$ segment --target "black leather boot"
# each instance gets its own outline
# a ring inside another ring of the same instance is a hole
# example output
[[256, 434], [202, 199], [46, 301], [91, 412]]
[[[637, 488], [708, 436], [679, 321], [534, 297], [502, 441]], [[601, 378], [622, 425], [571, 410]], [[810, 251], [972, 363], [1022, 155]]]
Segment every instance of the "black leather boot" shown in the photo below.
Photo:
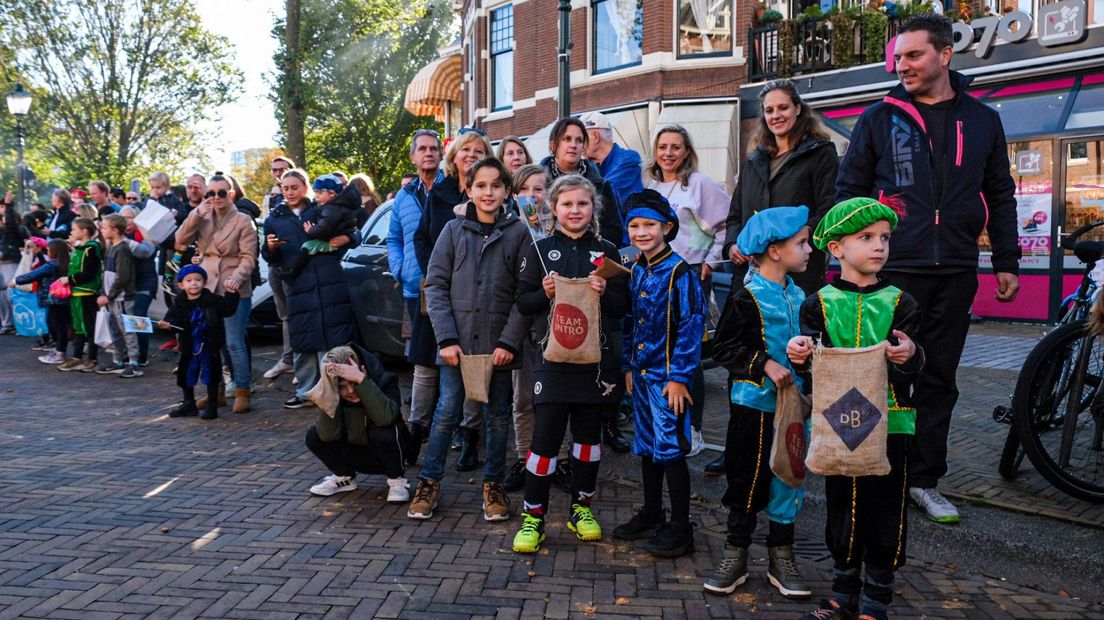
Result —
[[425, 425], [415, 422], [410, 425], [410, 429], [409, 438], [406, 446], [405, 457], [406, 465], [411, 466], [416, 465], [421, 450], [422, 444], [426, 439], [428, 434], [428, 430]]
[[480, 464], [478, 457], [479, 431], [475, 429], [461, 429], [460, 434], [462, 440], [459, 457], [456, 466], [456, 470], [462, 472], [472, 471], [478, 468]]
[[602, 430], [603, 443], [611, 448], [614, 452], [621, 453], [627, 453], [632, 448], [629, 442], [623, 435], [618, 425], [618, 411], [611, 411], [603, 414]]
[[724, 453], [722, 452], [719, 457], [706, 465], [704, 469], [704, 474], [712, 476], [717, 476], [725, 474], [726, 468]]

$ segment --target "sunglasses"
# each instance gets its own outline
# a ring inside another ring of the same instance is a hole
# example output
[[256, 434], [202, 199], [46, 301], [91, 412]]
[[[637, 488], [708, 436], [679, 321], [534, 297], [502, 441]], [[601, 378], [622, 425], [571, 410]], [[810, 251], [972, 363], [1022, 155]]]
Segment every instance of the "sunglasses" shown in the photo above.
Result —
[[470, 132], [473, 132], [483, 137], [487, 137], [487, 132], [483, 129], [471, 127], [466, 127], [458, 130], [457, 134], [460, 136]]
[[126, 197], [126, 201], [129, 202], [136, 202], [140, 199], [137, 197]]
[[226, 198], [228, 195], [228, 191], [224, 189], [216, 190], [209, 191], [203, 196], [208, 199], [216, 196], [220, 198]]

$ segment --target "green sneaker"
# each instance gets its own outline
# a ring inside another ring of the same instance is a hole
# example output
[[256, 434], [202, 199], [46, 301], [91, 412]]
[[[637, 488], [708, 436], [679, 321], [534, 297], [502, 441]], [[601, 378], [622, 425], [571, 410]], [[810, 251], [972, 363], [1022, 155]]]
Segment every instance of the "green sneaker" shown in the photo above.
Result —
[[601, 540], [602, 536], [602, 531], [600, 526], [594, 517], [590, 508], [579, 504], [573, 503], [571, 506], [572, 513], [567, 522], [568, 529], [575, 533], [580, 540], [587, 541], [594, 541]]
[[517, 553], [536, 553], [540, 548], [541, 543], [545, 542], [544, 524], [543, 519], [524, 513], [523, 522], [521, 528], [515, 536], [513, 544], [513, 551]]

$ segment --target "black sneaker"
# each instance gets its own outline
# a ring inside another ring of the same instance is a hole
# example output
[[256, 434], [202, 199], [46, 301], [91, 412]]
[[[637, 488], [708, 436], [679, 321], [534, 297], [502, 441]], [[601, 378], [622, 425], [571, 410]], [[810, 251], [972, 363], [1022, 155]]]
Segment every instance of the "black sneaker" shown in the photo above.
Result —
[[713, 594], [726, 595], [732, 593], [736, 588], [745, 583], [748, 577], [747, 563], [748, 559], [748, 549], [727, 544], [726, 543], [721, 561], [717, 566], [711, 576], [703, 585], [706, 591]]
[[802, 620], [853, 620], [857, 614], [833, 599], [822, 599], [818, 608], [803, 616]]
[[567, 494], [573, 494], [574, 477], [572, 464], [569, 458], [558, 460], [556, 469], [553, 475], [553, 482]]
[[311, 405], [310, 401], [300, 398], [296, 396], [293, 396], [287, 400], [283, 403], [283, 407], [289, 409], [297, 409], [309, 406]]
[[628, 440], [624, 437], [618, 425], [618, 413], [608, 413], [603, 415], [602, 428], [602, 442], [616, 453], [627, 453], [631, 450], [631, 445]]
[[16, 331], [14, 327], [4, 327], [0, 329], [0, 335], [15, 335]]
[[217, 409], [211, 407], [207, 407], [204, 411], [199, 417], [204, 420], [213, 420], [218, 418]]
[[517, 460], [510, 470], [504, 481], [504, 487], [507, 492], [515, 492], [523, 489], [525, 484], [525, 474], [526, 470], [524, 461]]
[[675, 558], [694, 553], [693, 524], [688, 524], [669, 523], [658, 531], [643, 547], [648, 552], [664, 558]]
[[724, 475], [726, 471], [725, 459], [723, 451], [719, 457], [705, 466], [704, 473], [709, 476], [715, 476]]
[[642, 508], [626, 523], [616, 527], [613, 531], [613, 537], [623, 540], [635, 540], [652, 537], [666, 524], [665, 515], [663, 511], [653, 514]]
[[778, 546], [768, 548], [769, 559], [768, 570], [768, 581], [784, 596], [788, 598], [806, 598], [812, 595], [812, 590], [804, 581], [796, 562], [793, 546]]
[[97, 374], [121, 374], [125, 369], [125, 365], [115, 362], [110, 363], [103, 363], [98, 365], [93, 371]]
[[118, 375], [122, 378], [132, 378], [144, 376], [144, 372], [136, 365], [129, 365]]
[[176, 418], [194, 416], [198, 415], [198, 411], [196, 407], [195, 401], [184, 401], [181, 405], [170, 411], [168, 415], [171, 418]]

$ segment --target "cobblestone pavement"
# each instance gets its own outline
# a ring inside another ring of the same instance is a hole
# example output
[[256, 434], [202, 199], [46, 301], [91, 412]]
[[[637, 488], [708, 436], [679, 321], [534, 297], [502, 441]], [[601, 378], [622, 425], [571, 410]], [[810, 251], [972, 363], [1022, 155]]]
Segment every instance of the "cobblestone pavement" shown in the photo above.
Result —
[[[0, 546], [0, 618], [366, 618], [370, 617], [503, 618], [653, 617], [660, 618], [795, 618], [811, 604], [784, 600], [765, 584], [765, 549], [757, 538], [752, 580], [731, 597], [709, 597], [700, 589], [723, 545], [724, 513], [705, 497], [692, 509], [699, 526], [697, 554], [673, 561], [657, 560], [624, 542], [577, 543], [563, 525], [566, 498], [555, 491], [547, 547], [533, 558], [514, 555], [509, 546], [518, 520], [490, 525], [480, 520], [478, 482], [467, 475], [448, 474], [439, 514], [426, 523], [407, 520], [404, 506], [387, 505], [383, 478], [364, 478], [358, 491], [331, 498], [312, 498], [306, 489], [325, 473], [302, 446], [302, 436], [316, 414], [312, 409], [290, 412], [279, 407], [289, 390], [288, 378], [256, 390], [256, 413], [224, 416], [217, 421], [171, 420], [164, 414], [179, 398], [170, 378], [171, 360], [156, 360], [141, 379], [57, 372], [36, 362], [26, 339], [0, 338]], [[1104, 616], [1100, 603], [1049, 593], [957, 569], [955, 565], [910, 560], [897, 581], [896, 618], [1087, 618]], [[608, 530], [631, 515], [640, 498], [630, 457], [615, 455], [606, 460], [596, 514]], [[799, 559], [819, 595], [827, 592], [830, 566], [816, 526], [799, 526]]]

